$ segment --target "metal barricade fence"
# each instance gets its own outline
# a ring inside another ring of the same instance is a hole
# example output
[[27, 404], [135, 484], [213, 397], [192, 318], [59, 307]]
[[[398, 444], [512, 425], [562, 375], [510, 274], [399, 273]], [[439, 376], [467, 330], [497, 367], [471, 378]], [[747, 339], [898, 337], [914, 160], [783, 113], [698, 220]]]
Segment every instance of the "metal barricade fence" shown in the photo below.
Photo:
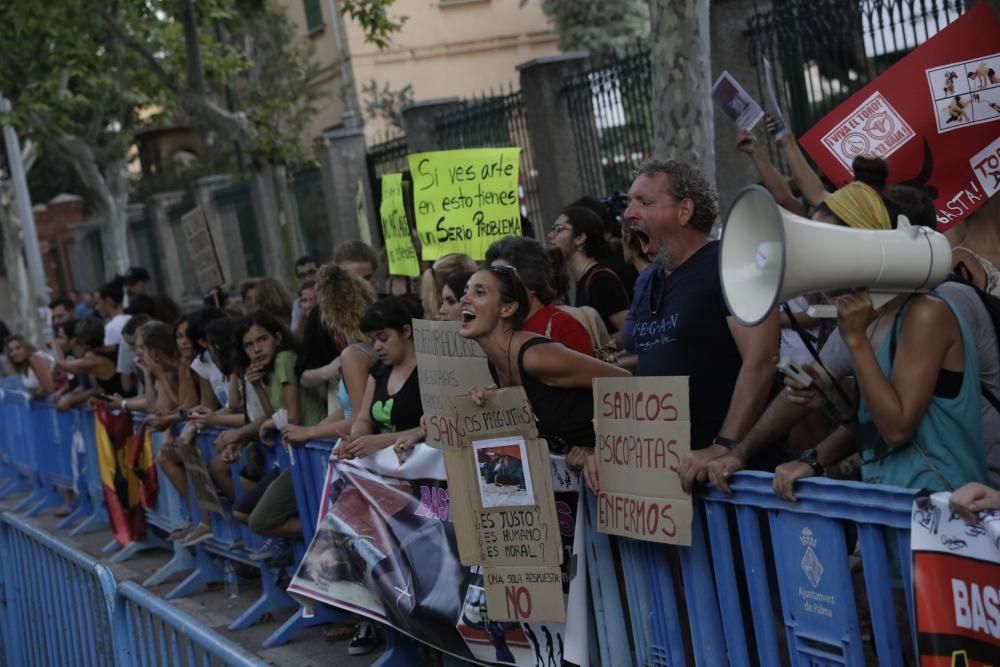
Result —
[[200, 624], [170, 604], [133, 582], [123, 582], [117, 589], [114, 623], [116, 637], [121, 642], [120, 653], [124, 664], [139, 666], [169, 665], [173, 667], [199, 667], [213, 665], [263, 667], [268, 664]]
[[[913, 650], [909, 531], [914, 490], [820, 479], [797, 482], [795, 504], [774, 495], [770, 474], [747, 472], [734, 476], [731, 496], [709, 487], [696, 500], [691, 547], [678, 547], [618, 538], [627, 614], [631, 625], [631, 648], [635, 664], [651, 667], [684, 664], [691, 655], [698, 665], [782, 665], [867, 665], [903, 665]], [[601, 571], [614, 571], [612, 551], [606, 548], [591, 560], [591, 582]], [[622, 612], [613, 604], [606, 610], [594, 600], [598, 627], [618, 623]], [[599, 637], [603, 656], [620, 654], [625, 648], [618, 633]], [[598, 586], [604, 601], [616, 602], [617, 584], [614, 577], [601, 577]], [[860, 560], [853, 556], [857, 544]]]
[[2, 624], [5, 664], [20, 667], [71, 665], [82, 667], [103, 667], [116, 665], [109, 613], [114, 605], [115, 582], [110, 570], [83, 553], [61, 542], [9, 513], [0, 516], [0, 550], [4, 555], [0, 569], [5, 601]]
[[0, 564], [3, 606], [0, 612], [0, 636], [5, 664], [21, 667], [51, 667], [69, 665], [76, 667], [158, 667], [199, 667], [219, 665], [230, 667], [263, 667], [267, 664], [132, 581], [117, 584], [109, 568], [7, 512], [0, 519], [0, 548], [5, 557]]

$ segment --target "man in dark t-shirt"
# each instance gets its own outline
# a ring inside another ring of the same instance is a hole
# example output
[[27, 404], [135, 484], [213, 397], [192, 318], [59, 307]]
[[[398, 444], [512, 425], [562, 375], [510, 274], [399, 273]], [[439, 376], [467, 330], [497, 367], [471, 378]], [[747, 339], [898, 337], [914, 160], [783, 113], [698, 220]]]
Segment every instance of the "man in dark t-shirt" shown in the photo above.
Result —
[[708, 239], [717, 214], [717, 194], [697, 168], [680, 161], [650, 161], [642, 166], [629, 191], [630, 204], [624, 215], [643, 242], [643, 250], [661, 266], [635, 296], [630, 314], [634, 322], [633, 341], [639, 357], [638, 375], [645, 376], [687, 375], [690, 379], [691, 443], [692, 454], [682, 463], [681, 475], [688, 489], [694, 481], [704, 481], [707, 462], [725, 453], [742, 438], [766, 406], [775, 376], [775, 360], [778, 354], [780, 329], [777, 312], [756, 327], [744, 327], [731, 317], [724, 302], [719, 273], [718, 242]]

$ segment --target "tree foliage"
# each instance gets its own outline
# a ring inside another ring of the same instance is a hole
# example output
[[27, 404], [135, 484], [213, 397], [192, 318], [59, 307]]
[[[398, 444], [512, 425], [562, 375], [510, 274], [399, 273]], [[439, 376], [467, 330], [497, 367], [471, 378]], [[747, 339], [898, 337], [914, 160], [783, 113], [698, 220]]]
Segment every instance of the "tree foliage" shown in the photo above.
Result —
[[611, 3], [600, 0], [542, 0], [541, 5], [544, 13], [552, 20], [559, 35], [559, 47], [563, 51], [589, 50], [592, 55], [599, 57], [623, 57], [626, 50], [647, 39], [650, 33], [650, 18], [647, 0], [621, 0]]
[[383, 121], [387, 124], [402, 130], [402, 108], [414, 100], [412, 85], [408, 84], [399, 89], [392, 89], [387, 81], [381, 88], [374, 78], [362, 86], [362, 103], [365, 113], [369, 118]]
[[396, 0], [341, 0], [341, 9], [342, 13], [351, 17], [361, 25], [365, 35], [365, 41], [373, 44], [380, 49], [385, 49], [390, 45], [392, 34], [399, 33], [408, 17], [390, 17], [388, 11]]

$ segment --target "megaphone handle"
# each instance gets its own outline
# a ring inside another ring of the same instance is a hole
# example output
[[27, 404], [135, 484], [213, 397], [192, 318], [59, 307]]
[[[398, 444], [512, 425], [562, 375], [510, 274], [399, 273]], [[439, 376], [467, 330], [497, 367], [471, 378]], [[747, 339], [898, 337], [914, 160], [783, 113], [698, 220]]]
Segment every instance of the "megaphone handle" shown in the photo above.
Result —
[[[837, 309], [836, 305], [830, 304], [816, 304], [809, 307], [806, 312], [811, 317], [819, 319], [836, 319], [837, 315]], [[880, 308], [893, 299], [898, 294], [886, 292], [871, 292], [870, 295], [874, 309]]]
[[830, 304], [818, 304], [816, 305], [811, 305], [806, 312], [809, 316], [818, 319], [836, 319], [837, 315], [837, 306]]

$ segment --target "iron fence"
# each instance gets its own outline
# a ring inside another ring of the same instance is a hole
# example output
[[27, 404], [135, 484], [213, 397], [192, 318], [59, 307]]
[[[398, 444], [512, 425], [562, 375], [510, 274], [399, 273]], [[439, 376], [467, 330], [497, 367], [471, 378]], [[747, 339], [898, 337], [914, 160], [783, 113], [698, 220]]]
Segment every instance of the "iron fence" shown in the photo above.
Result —
[[408, 169], [407, 158], [408, 146], [406, 137], [402, 134], [385, 136], [378, 142], [368, 148], [368, 156], [369, 168], [372, 174], [372, 182], [388, 173], [404, 172]]
[[653, 133], [652, 76], [649, 50], [637, 46], [623, 57], [596, 65], [567, 79], [562, 89], [577, 149], [579, 168], [587, 192], [599, 196], [628, 188], [635, 166], [653, 155]]
[[793, 131], [799, 136], [845, 99], [868, 83], [909, 52], [959, 17], [965, 10], [961, 0], [775, 0], [766, 8], [755, 6], [747, 27], [748, 56], [757, 69], [759, 89], [764, 90], [762, 57], [767, 57], [774, 67], [777, 91]]
[[464, 100], [455, 108], [435, 117], [435, 129], [437, 144], [441, 149], [454, 149], [488, 147], [520, 147], [520, 190], [521, 212], [538, 230], [544, 221], [539, 220], [541, 210], [537, 185], [537, 172], [534, 167], [533, 153], [529, 135], [523, 93], [511, 87], [507, 93], [482, 95], [482, 97]]

